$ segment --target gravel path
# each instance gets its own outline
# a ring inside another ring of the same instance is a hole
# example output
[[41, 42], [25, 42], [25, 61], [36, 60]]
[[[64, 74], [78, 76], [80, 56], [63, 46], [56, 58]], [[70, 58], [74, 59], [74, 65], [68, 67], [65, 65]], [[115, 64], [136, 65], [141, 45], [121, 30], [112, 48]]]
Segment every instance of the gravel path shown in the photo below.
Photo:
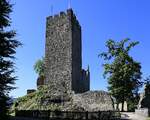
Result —
[[137, 115], [133, 112], [122, 112], [121, 115], [122, 120], [146, 120], [146, 117], [145, 117], [138, 115]]

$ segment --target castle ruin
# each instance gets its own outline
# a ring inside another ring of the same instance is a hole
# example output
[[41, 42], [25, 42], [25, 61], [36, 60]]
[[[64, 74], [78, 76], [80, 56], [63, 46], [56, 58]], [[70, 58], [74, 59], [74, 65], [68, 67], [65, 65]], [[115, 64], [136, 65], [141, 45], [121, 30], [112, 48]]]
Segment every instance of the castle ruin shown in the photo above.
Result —
[[[103, 91], [90, 91], [90, 73], [89, 66], [87, 70], [82, 69], [82, 46], [81, 27], [72, 9], [68, 9], [67, 12], [62, 12], [56, 15], [47, 17], [46, 27], [46, 31], [45, 62], [45, 77], [39, 77], [37, 81], [37, 86], [43, 86], [37, 90], [37, 94], [40, 92], [41, 97], [37, 97], [36, 99], [32, 98], [35, 105], [28, 105], [29, 108], [19, 105], [18, 109], [24, 110], [33, 108], [37, 110], [38, 109], [47, 110], [53, 107], [57, 106], [60, 110], [65, 111], [75, 111], [73, 110], [82, 111], [104, 111], [113, 110], [113, 103], [111, 97], [107, 92]], [[29, 95], [33, 90], [28, 90]], [[30, 104], [32, 102], [27, 101], [27, 104]]]

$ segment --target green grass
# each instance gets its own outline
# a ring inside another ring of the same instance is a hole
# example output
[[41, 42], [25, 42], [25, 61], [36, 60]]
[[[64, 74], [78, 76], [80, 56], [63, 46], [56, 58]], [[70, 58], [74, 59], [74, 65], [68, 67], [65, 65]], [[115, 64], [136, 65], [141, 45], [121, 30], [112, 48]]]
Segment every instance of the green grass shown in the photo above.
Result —
[[150, 117], [149, 117], [145, 120], [150, 120]]

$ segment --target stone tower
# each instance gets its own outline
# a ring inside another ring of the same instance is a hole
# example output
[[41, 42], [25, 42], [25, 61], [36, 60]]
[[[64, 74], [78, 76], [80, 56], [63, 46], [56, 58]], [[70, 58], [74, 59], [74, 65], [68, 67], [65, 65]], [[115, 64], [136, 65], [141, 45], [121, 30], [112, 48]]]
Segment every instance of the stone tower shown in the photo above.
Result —
[[73, 9], [68, 9], [66, 13], [64, 12], [59, 12], [61, 13], [53, 16], [47, 17], [46, 30], [46, 37], [45, 58], [45, 74], [46, 80], [45, 78], [44, 84], [49, 85], [55, 89], [61, 91], [65, 92], [70, 90], [76, 92], [74, 93], [79, 93], [87, 91], [90, 89], [90, 75], [89, 70], [85, 71], [86, 70], [82, 70], [82, 54], [81, 27], [72, 10]]

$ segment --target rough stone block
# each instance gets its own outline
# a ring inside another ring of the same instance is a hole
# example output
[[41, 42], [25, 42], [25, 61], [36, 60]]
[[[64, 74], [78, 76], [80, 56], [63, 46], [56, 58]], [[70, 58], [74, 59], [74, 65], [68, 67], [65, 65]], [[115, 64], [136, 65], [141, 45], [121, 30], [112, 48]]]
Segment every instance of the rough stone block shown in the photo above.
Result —
[[27, 94], [30, 94], [36, 91], [35, 89], [28, 89], [27, 92]]

